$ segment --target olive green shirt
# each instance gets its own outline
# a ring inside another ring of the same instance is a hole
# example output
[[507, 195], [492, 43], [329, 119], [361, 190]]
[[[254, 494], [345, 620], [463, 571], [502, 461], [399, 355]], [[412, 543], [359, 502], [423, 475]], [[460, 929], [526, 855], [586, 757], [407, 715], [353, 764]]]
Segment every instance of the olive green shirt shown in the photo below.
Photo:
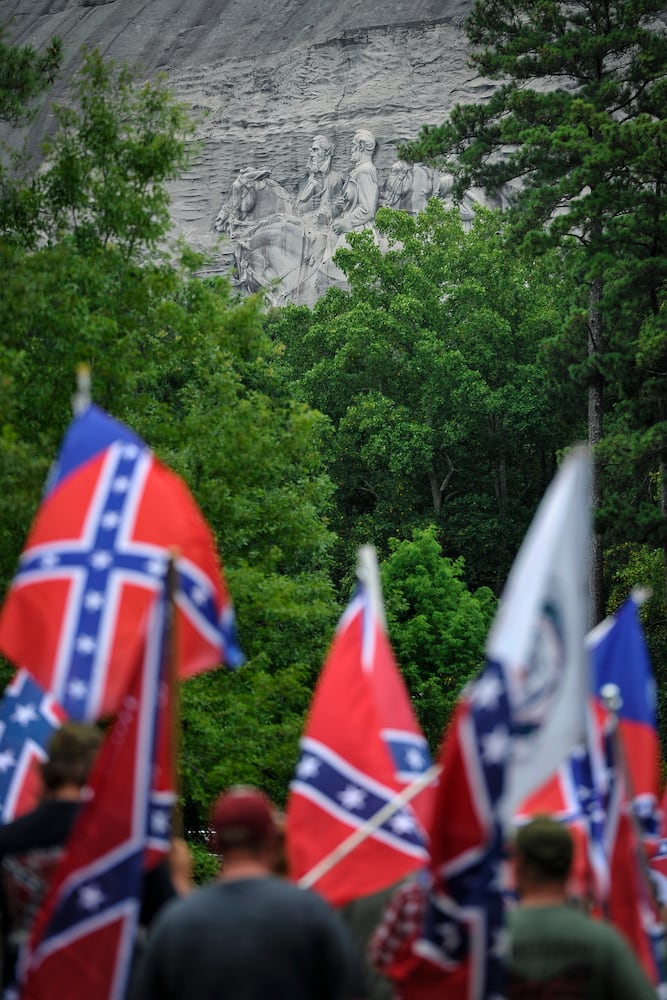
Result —
[[509, 914], [511, 946], [509, 1000], [656, 1000], [656, 992], [646, 978], [630, 947], [616, 930], [604, 922], [592, 919], [566, 905], [519, 907]]

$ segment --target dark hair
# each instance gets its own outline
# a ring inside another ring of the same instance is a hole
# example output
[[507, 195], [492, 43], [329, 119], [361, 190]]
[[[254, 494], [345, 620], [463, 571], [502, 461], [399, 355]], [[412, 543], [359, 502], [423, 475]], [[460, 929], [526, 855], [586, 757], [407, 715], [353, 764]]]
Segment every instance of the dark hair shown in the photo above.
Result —
[[538, 878], [546, 880], [566, 880], [569, 874], [574, 856], [574, 843], [570, 833], [565, 826], [548, 816], [538, 816], [518, 829], [515, 840], [516, 853]]
[[99, 730], [95, 726], [76, 723], [66, 723], [52, 736], [48, 749], [48, 758], [41, 766], [41, 773], [46, 790], [50, 792], [56, 791], [65, 785], [72, 784], [82, 787], [87, 781], [101, 738]]

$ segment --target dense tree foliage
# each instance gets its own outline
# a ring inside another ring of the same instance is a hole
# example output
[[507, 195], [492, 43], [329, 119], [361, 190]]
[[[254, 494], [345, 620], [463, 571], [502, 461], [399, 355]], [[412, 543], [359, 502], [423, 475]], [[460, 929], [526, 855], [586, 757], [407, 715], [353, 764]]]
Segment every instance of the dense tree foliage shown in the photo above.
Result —
[[464, 684], [482, 668], [485, 641], [497, 602], [488, 586], [470, 592], [464, 581], [464, 560], [444, 558], [433, 529], [416, 530], [411, 540], [390, 540], [391, 553], [381, 568], [382, 585], [386, 596], [386, 617], [393, 648], [404, 675], [423, 730], [434, 751], [439, 746], [444, 728]]
[[349, 547], [370, 539], [385, 553], [389, 537], [409, 537], [413, 527], [435, 524], [445, 555], [465, 557], [468, 582], [499, 591], [531, 515], [554, 471], [557, 449], [585, 433], [585, 413], [563, 410], [563, 387], [549, 380], [540, 356], [541, 345], [559, 333], [568, 286], [556, 256], [528, 265], [508, 255], [501, 218], [492, 212], [479, 212], [470, 232], [465, 233], [457, 213], [434, 201], [416, 221], [403, 213], [381, 210], [376, 221], [390, 248], [380, 247], [368, 233], [350, 236], [351, 249], [339, 251], [337, 259], [349, 281], [350, 292], [331, 291], [312, 308], [287, 308], [271, 317], [270, 334], [285, 345], [284, 359], [305, 401], [329, 415], [333, 425], [328, 454], [329, 470], [338, 488], [336, 529]]
[[[25, 125], [33, 118], [37, 108], [36, 100], [45, 92], [53, 81], [62, 59], [62, 46], [59, 38], [54, 38], [42, 53], [31, 46], [16, 46], [7, 40], [5, 27], [0, 26], [0, 123], [15, 128]], [[38, 202], [32, 182], [27, 184], [20, 178], [27, 161], [27, 155], [21, 143], [0, 141], [0, 234], [15, 240], [31, 228]]]
[[[549, 243], [568, 243], [571, 265], [577, 269], [583, 290], [580, 358], [588, 356], [589, 440], [596, 446], [603, 436], [603, 389], [614, 389], [609, 355], [620, 355], [625, 367], [643, 322], [660, 368], [647, 367], [645, 350], [633, 351], [642, 375], [652, 384], [648, 394], [655, 393], [656, 373], [664, 397], [665, 359], [663, 307], [665, 272], [665, 174], [666, 158], [667, 34], [658, 16], [665, 13], [664, 3], [653, 0], [593, 0], [589, 3], [478, 0], [465, 28], [473, 47], [471, 62], [481, 73], [502, 82], [487, 102], [456, 107], [442, 126], [428, 127], [403, 154], [412, 158], [445, 161], [456, 174], [459, 192], [474, 183], [493, 189], [514, 182], [513, 228], [518, 238], [532, 248]], [[635, 453], [663, 476], [662, 545], [667, 538], [665, 491], [665, 414], [660, 411], [653, 416], [648, 442], [635, 435]], [[595, 548], [593, 583], [596, 618], [603, 614], [602, 538], [598, 536]], [[602, 505], [602, 475], [596, 477], [595, 504]]]
[[[194, 121], [160, 81], [139, 85], [127, 70], [88, 52], [37, 174], [16, 162], [0, 196], [0, 312], [0, 596], [9, 583], [47, 472], [70, 416], [75, 367], [84, 360], [92, 366], [94, 400], [130, 425], [188, 482], [214, 532], [226, 569], [248, 663], [237, 673], [215, 670], [183, 685], [183, 802], [188, 830], [204, 828], [208, 803], [223, 784], [254, 781], [283, 803], [312, 689], [340, 611], [351, 591], [357, 544], [374, 542], [379, 550], [390, 638], [434, 750], [461, 686], [480, 665], [496, 597], [562, 449], [586, 433], [585, 384], [598, 375], [612, 391], [608, 435], [600, 446], [601, 470], [610, 483], [600, 518], [610, 542], [609, 606], [619, 603], [633, 584], [651, 582], [655, 596], [643, 610], [655, 651], [665, 654], [660, 622], [664, 498], [665, 351], [662, 210], [658, 192], [665, 150], [657, 129], [660, 93], [648, 86], [627, 120], [613, 114], [609, 135], [601, 126], [609, 106], [572, 79], [550, 109], [519, 102], [511, 114], [544, 114], [550, 133], [566, 107], [573, 128], [551, 152], [555, 173], [540, 175], [539, 143], [509, 226], [495, 213], [479, 212], [469, 233], [436, 201], [417, 219], [383, 209], [377, 218], [380, 240], [356, 232], [338, 256], [350, 290], [332, 290], [313, 307], [264, 312], [260, 298], [237, 299], [225, 281], [197, 278], [201, 260], [170, 238], [167, 184], [190, 162]], [[582, 192], [582, 172], [561, 188], [580, 155], [589, 167], [604, 150], [588, 138], [577, 154], [584, 105], [610, 147], [622, 143], [614, 164], [636, 188], [632, 204], [618, 184], [619, 212], [607, 211], [606, 173], [599, 163], [602, 230], [586, 223], [587, 193], [542, 229], [550, 204]], [[15, 103], [5, 103], [14, 55], [0, 44], [0, 115], [18, 120], [58, 65], [59, 51], [18, 53]], [[589, 290], [603, 273], [598, 307], [616, 321], [594, 366], [584, 362], [581, 340], [590, 334]], [[462, 182], [483, 177], [485, 150], [465, 141], [460, 145]], [[500, 103], [474, 134], [507, 143]], [[547, 26], [559, 31], [555, 4], [538, 4]], [[511, 241], [519, 234], [532, 253], [516, 255]], [[442, 151], [451, 133], [425, 134]], [[517, 131], [516, 156], [532, 147]], [[611, 88], [623, 60], [609, 69]]]
[[320, 461], [324, 418], [292, 400], [289, 386], [276, 364], [276, 351], [262, 330], [260, 301], [234, 299], [226, 282], [197, 280], [192, 269], [201, 262], [168, 241], [168, 201], [165, 184], [187, 161], [190, 130], [185, 109], [174, 101], [161, 82], [134, 87], [127, 72], [91, 54], [84, 61], [72, 105], [56, 111], [60, 125], [38, 178], [25, 178], [38, 199], [32, 238], [0, 241], [4, 280], [1, 287], [3, 388], [1, 399], [0, 472], [4, 486], [0, 500], [0, 567], [2, 591], [8, 586], [48, 468], [70, 416], [76, 364], [84, 360], [92, 366], [94, 400], [133, 427], [190, 484], [219, 542], [238, 616], [240, 640], [249, 662], [237, 676], [218, 671], [185, 686], [183, 768], [186, 815], [198, 826], [219, 780], [253, 778], [280, 798], [284, 797], [304, 711], [337, 612], [329, 579], [331, 533], [327, 525], [331, 488]]

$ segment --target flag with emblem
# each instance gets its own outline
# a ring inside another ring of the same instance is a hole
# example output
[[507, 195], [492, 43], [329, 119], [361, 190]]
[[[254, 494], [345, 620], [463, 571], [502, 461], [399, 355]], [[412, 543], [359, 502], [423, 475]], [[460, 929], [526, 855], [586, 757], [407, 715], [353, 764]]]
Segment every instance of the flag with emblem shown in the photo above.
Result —
[[41, 796], [42, 787], [37, 765], [47, 759], [47, 750], [51, 737], [66, 719], [65, 713], [52, 696], [44, 692], [25, 669], [20, 669], [6, 688], [0, 706], [0, 822], [6, 823], [29, 811], [36, 806]]
[[655, 683], [638, 611], [641, 594], [633, 594], [618, 610], [589, 633], [587, 643], [592, 669], [592, 690], [587, 744], [580, 744], [553, 776], [521, 804], [515, 819], [520, 823], [537, 814], [549, 814], [569, 826], [575, 838], [576, 847], [572, 890], [583, 895], [592, 893], [603, 907], [609, 891], [609, 847], [604, 834], [609, 797], [609, 779], [613, 774], [603, 734], [608, 713], [599, 697], [605, 685], [614, 684], [620, 696], [618, 711], [618, 734], [623, 752], [627, 790], [641, 837], [649, 855], [655, 851], [658, 838], [658, 818], [659, 750], [657, 730]]
[[19, 984], [21, 1000], [46, 1000], [55, 994], [73, 1000], [94, 997], [98, 1000], [123, 1000], [137, 938], [144, 871], [169, 852], [171, 811], [175, 797], [172, 764], [169, 749], [173, 726], [171, 678], [165, 650], [166, 597], [160, 592], [149, 612], [143, 656], [134, 669], [132, 681], [98, 755], [90, 781], [90, 797], [84, 802], [68, 838], [66, 848], [34, 925], [26, 952], [19, 961]]
[[151, 450], [130, 430], [94, 406], [88, 406], [70, 425], [0, 616], [0, 650], [16, 664], [26, 667], [76, 721], [91, 721], [114, 713], [127, 687], [128, 675], [143, 638], [138, 628], [161, 584], [171, 549], [178, 551], [178, 663], [183, 677], [223, 663], [236, 667], [243, 659], [235, 640], [234, 615], [210, 530], [184, 482], [156, 459]]
[[[287, 843], [292, 877], [300, 882], [353, 833], [359, 830], [429, 769], [431, 762], [427, 743], [421, 732], [388, 639], [375, 552], [369, 545], [359, 550], [358, 587], [339, 624], [312, 701], [287, 806]], [[430, 817], [433, 790], [428, 786], [394, 811], [348, 854], [310, 885], [336, 906], [384, 888], [426, 863], [429, 854], [425, 830]]]
[[586, 554], [590, 536], [590, 457], [587, 449], [575, 449], [566, 459], [546, 493], [512, 567], [486, 646], [486, 665], [480, 676], [465, 689], [442, 747], [442, 766], [431, 833], [432, 888], [428, 896], [422, 928], [412, 945], [414, 979], [424, 978], [422, 962], [443, 972], [442, 994], [475, 1000], [504, 996], [505, 975], [502, 872], [504, 843], [519, 802], [553, 772], [585, 733], [585, 707], [590, 685], [585, 646], [588, 615]]

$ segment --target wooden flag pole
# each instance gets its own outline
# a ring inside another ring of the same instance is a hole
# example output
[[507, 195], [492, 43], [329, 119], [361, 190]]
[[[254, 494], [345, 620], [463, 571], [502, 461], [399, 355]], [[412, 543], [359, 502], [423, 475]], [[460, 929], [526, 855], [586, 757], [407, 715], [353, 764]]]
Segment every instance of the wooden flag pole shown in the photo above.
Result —
[[176, 608], [176, 596], [178, 589], [178, 579], [177, 560], [180, 554], [177, 548], [170, 548], [169, 554], [166, 583], [167, 590], [166, 611], [167, 616], [165, 646], [168, 659], [168, 673], [172, 702], [172, 720], [171, 749], [174, 765], [175, 799], [172, 815], [172, 833], [174, 837], [182, 838], [184, 833], [183, 815], [180, 803], [181, 797], [180, 751], [181, 747], [180, 710], [180, 689], [178, 673], [178, 654]]
[[436, 763], [420, 775], [365, 822], [297, 881], [301, 888], [310, 888], [377, 830], [384, 822], [398, 811], [438, 777], [442, 767]]

